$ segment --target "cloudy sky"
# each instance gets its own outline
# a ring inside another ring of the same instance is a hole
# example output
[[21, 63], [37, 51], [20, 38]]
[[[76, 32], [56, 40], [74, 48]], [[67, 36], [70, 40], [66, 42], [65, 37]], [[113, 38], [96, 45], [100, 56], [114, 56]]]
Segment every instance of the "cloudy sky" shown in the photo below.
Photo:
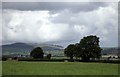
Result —
[[2, 29], [2, 38], [3, 44], [18, 42], [31, 43], [49, 43], [56, 44], [64, 46], [67, 46], [68, 44], [75, 43], [79, 42], [83, 37], [90, 35], [98, 35], [96, 36], [100, 37], [100, 46], [105, 47], [117, 46], [118, 44], [118, 4], [117, 2], [111, 3], [113, 2], [3, 2], [2, 7], [3, 5], [2, 16], [3, 17], [2, 24], [3, 24]]

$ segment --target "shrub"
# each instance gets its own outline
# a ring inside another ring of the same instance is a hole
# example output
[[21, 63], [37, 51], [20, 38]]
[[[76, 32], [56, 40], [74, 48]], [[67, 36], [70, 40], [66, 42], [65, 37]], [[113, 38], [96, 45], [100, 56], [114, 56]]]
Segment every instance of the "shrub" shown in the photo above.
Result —
[[8, 59], [6, 57], [2, 57], [2, 61], [6, 61]]
[[51, 54], [47, 54], [47, 59], [51, 59]]
[[43, 58], [44, 53], [43, 52], [42, 48], [38, 47], [35, 48], [31, 51], [30, 56], [34, 58]]

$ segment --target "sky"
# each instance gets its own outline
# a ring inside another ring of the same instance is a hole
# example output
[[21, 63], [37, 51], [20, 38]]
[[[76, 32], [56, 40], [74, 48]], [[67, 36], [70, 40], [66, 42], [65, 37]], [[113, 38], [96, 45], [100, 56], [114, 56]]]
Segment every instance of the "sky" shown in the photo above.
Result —
[[15, 42], [32, 43], [47, 43], [60, 45], [65, 47], [70, 44], [74, 44], [80, 42], [80, 40], [84, 37], [91, 35], [95, 35], [99, 37], [101, 47], [114, 47], [118, 46], [118, 3], [116, 2], [3, 2], [2, 5], [2, 36], [0, 39], [2, 39], [2, 44], [15, 43]]

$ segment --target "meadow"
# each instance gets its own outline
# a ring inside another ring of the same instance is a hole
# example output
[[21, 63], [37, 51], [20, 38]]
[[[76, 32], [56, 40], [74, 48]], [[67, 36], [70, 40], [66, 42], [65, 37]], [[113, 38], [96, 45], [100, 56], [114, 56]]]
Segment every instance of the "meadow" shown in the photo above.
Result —
[[91, 62], [93, 63], [87, 62], [89, 63], [81, 62], [35, 62], [19, 61], [3, 61], [2, 66], [2, 70], [3, 68], [2, 73], [4, 75], [118, 75], [118, 64], [102, 63], [97, 63]]

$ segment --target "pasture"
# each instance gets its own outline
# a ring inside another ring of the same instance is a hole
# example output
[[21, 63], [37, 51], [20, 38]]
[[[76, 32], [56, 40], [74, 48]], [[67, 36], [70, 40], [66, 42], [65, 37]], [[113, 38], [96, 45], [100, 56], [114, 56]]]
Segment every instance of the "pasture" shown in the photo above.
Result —
[[100, 63], [95, 63], [91, 62], [93, 63], [87, 62], [89, 63], [79, 62], [35, 62], [19, 61], [3, 61], [2, 66], [2, 70], [3, 68], [2, 73], [4, 75], [118, 75], [118, 64]]

